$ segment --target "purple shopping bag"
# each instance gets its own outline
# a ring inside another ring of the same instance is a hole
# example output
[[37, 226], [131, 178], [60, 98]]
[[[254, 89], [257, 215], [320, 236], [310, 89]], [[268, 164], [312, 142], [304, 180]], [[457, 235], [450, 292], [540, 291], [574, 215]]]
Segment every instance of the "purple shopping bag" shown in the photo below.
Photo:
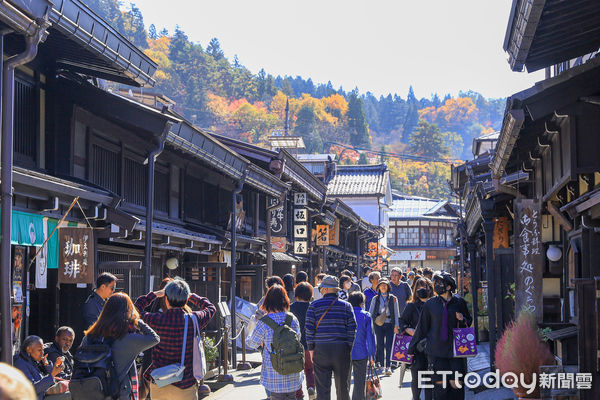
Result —
[[410, 342], [411, 342], [412, 336], [395, 334], [393, 344], [391, 357], [391, 361], [410, 363], [412, 363], [412, 356], [407, 353]]
[[466, 328], [453, 328], [453, 341], [454, 357], [472, 357], [477, 355], [477, 349], [475, 333], [473, 327]]

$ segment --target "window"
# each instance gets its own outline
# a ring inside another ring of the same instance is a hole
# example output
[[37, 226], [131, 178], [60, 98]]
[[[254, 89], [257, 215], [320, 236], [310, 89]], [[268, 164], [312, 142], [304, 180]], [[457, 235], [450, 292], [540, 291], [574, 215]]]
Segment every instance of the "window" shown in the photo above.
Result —
[[202, 180], [196, 178], [186, 173], [184, 183], [184, 213], [185, 219], [191, 219], [199, 221], [202, 221], [202, 213], [203, 207], [199, 206], [199, 205], [203, 204], [203, 184]]
[[169, 211], [169, 200], [170, 182], [169, 177], [170, 175], [168, 171], [166, 172], [155, 170], [154, 189], [154, 209], [161, 212], [168, 213]]
[[97, 144], [93, 144], [92, 149], [92, 163], [93, 167], [91, 173], [90, 180], [94, 183], [116, 194], [120, 194], [120, 155], [116, 152], [108, 149]]
[[125, 158], [124, 167], [124, 178], [126, 183], [124, 186], [124, 200], [129, 203], [140, 206], [146, 207], [147, 198], [147, 172], [145, 166], [141, 163], [139, 163], [129, 158]]
[[390, 228], [388, 231], [387, 240], [388, 246], [395, 246], [396, 244], [396, 229], [394, 228]]
[[38, 128], [38, 108], [36, 105], [36, 91], [34, 83], [30, 82], [25, 77], [15, 76], [14, 97], [14, 142], [15, 164], [30, 167], [35, 166], [37, 159], [38, 136], [37, 132]]
[[446, 230], [442, 228], [439, 228], [438, 232], [438, 236], [439, 240], [438, 241], [438, 246], [442, 247], [446, 246]]
[[437, 229], [427, 228], [421, 228], [421, 238], [420, 245], [423, 246], [428, 246], [432, 244], [432, 230], [433, 232], [437, 231]]

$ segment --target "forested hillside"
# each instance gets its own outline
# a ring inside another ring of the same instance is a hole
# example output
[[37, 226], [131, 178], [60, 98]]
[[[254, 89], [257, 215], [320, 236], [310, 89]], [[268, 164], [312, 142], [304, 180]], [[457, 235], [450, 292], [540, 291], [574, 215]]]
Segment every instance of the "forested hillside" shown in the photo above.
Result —
[[205, 46], [191, 41], [180, 26], [173, 32], [158, 29], [153, 25], [145, 26], [141, 11], [132, 4], [120, 9], [118, 0], [91, 0], [85, 2], [158, 63], [159, 69], [154, 76], [157, 82], [154, 90], [164, 94], [176, 102], [176, 109], [197, 125], [208, 130], [266, 147], [268, 136], [282, 134], [285, 124], [285, 108], [289, 103], [289, 132], [304, 137], [307, 153], [337, 152], [343, 163], [364, 163], [386, 161], [391, 171], [393, 186], [405, 193], [433, 197], [447, 197], [450, 162], [470, 158], [473, 137], [500, 129], [504, 107], [504, 99], [487, 99], [473, 91], [461, 92], [458, 97], [434, 95], [430, 98], [417, 99], [411, 87], [405, 98], [395, 94], [377, 97], [367, 91], [363, 93], [357, 88], [350, 90], [333, 87], [332, 83], [314, 83], [309, 77], [273, 76], [264, 69], [253, 75], [236, 56], [231, 60], [226, 58], [218, 40], [214, 38]]

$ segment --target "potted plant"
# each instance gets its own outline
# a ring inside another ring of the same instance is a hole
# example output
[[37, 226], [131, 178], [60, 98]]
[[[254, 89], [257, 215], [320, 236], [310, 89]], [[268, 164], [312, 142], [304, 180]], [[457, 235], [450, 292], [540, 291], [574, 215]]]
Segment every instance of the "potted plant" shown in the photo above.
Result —
[[[534, 316], [528, 312], [522, 311], [517, 320], [508, 325], [497, 344], [495, 352], [496, 365], [502, 375], [509, 372], [516, 374], [519, 377], [522, 373], [526, 381], [530, 382], [534, 373], [536, 377], [540, 375], [540, 366], [554, 364], [554, 358], [538, 329]], [[518, 398], [540, 398], [540, 390], [539, 385], [536, 385], [536, 389], [528, 395], [525, 388], [521, 387], [513, 389]]]
[[204, 349], [207, 366], [209, 369], [213, 369], [217, 366], [215, 364], [218, 357], [218, 349], [214, 345], [214, 340], [209, 337], [204, 337]]
[[489, 341], [489, 318], [486, 313], [486, 315], [481, 315], [481, 313], [478, 317], [478, 338], [480, 342], [485, 342]]

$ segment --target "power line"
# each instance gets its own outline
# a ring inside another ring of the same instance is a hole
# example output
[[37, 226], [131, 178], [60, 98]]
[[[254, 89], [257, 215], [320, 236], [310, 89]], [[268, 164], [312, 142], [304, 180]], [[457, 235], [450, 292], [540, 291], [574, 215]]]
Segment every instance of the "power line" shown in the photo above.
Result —
[[352, 146], [336, 142], [326, 141], [325, 140], [324, 144], [334, 145], [342, 147], [346, 149], [357, 151], [361, 151], [367, 153], [381, 156], [394, 158], [401, 159], [406, 159], [415, 161], [430, 162], [439, 162], [448, 164], [452, 164], [451, 160], [445, 159], [437, 159], [437, 158], [428, 156], [411, 154], [390, 152], [385, 152]]

